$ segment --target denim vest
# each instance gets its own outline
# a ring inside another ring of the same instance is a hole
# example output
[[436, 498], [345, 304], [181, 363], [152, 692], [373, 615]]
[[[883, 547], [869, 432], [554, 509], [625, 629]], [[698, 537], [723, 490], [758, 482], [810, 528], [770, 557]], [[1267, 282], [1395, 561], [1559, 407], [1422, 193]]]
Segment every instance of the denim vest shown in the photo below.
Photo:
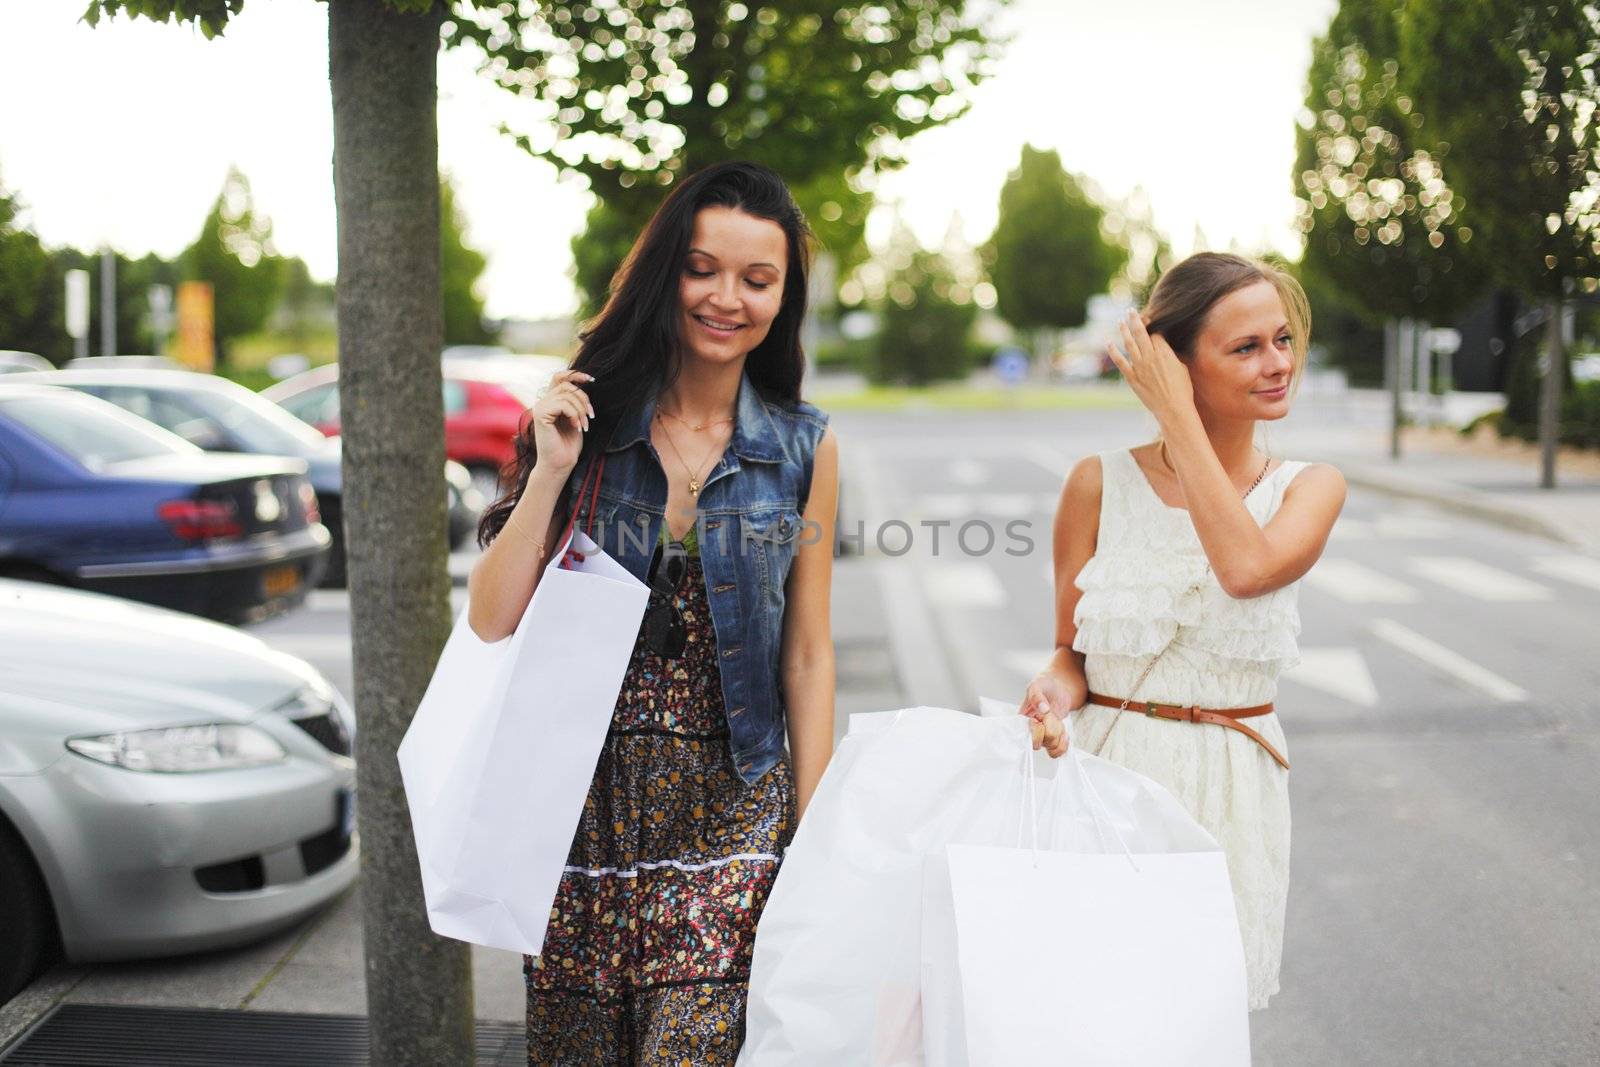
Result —
[[[810, 488], [815, 450], [827, 426], [827, 415], [808, 403], [781, 404], [764, 400], [745, 375], [739, 389], [734, 429], [726, 452], [708, 474], [697, 500], [696, 533], [716, 640], [722, 694], [736, 770], [745, 782], [755, 782], [775, 764], [785, 750], [785, 718], [779, 661], [785, 605], [785, 581], [803, 533], [802, 515]], [[655, 546], [662, 532], [668, 493], [666, 475], [650, 435], [656, 404], [652, 398], [641, 410], [623, 416], [608, 441], [591, 534], [606, 552], [642, 581], [646, 581]], [[568, 492], [575, 494], [594, 459], [590, 455], [572, 471]], [[581, 530], [591, 521], [587, 501], [579, 501], [576, 523]]]

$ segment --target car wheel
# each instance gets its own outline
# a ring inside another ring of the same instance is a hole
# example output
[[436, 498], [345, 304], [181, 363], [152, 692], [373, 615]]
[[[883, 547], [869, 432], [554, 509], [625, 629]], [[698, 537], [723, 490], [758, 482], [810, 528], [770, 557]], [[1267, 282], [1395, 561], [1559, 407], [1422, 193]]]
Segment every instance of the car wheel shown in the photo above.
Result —
[[342, 521], [341, 504], [330, 499], [321, 505], [322, 512], [321, 520], [331, 535], [331, 543], [327, 565], [319, 584], [320, 588], [344, 588], [347, 583], [347, 573], [344, 532]]
[[492, 503], [500, 498], [499, 472], [491, 465], [473, 465], [468, 468], [474, 486], [486, 502]]
[[9, 948], [0, 954], [0, 1003], [7, 1001], [27, 985], [57, 955], [59, 939], [49, 895], [30, 852], [18, 833], [4, 819], [0, 819], [0, 942]]

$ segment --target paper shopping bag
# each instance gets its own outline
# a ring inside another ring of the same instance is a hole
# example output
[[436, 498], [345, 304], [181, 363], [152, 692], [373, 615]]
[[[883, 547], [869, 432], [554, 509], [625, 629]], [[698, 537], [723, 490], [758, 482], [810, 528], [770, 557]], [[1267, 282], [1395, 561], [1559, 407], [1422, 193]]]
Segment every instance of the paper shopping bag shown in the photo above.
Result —
[[928, 1067], [1015, 1067], [1052, 1064], [1099, 1067], [1248, 1067], [1250, 1059], [1245, 966], [1225, 857], [1218, 851], [1139, 854], [1059, 852], [953, 844], [925, 863], [922, 936], [924, 1040]]
[[435, 932], [461, 940], [534, 955], [541, 952], [550, 912], [649, 597], [649, 590], [579, 530], [572, 530], [558, 557], [568, 562], [547, 567], [513, 635], [488, 645], [473, 633], [462, 610], [398, 753], [417, 846], [429, 923]]

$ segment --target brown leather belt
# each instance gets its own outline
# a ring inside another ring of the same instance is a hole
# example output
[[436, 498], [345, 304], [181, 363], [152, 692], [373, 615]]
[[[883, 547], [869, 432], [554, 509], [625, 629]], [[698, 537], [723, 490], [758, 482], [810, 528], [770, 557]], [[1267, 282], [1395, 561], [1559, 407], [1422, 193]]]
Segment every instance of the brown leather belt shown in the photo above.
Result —
[[[1192, 706], [1181, 706], [1145, 701], [1141, 702], [1127, 702], [1126, 710], [1166, 719], [1219, 725], [1242, 733], [1256, 742], [1285, 770], [1289, 769], [1289, 763], [1265, 738], [1238, 720], [1267, 714], [1273, 711], [1273, 703], [1268, 703], [1249, 707], [1228, 709], [1203, 709]], [[1120, 699], [1089, 693], [1088, 702], [1121, 710], [1125, 702]]]

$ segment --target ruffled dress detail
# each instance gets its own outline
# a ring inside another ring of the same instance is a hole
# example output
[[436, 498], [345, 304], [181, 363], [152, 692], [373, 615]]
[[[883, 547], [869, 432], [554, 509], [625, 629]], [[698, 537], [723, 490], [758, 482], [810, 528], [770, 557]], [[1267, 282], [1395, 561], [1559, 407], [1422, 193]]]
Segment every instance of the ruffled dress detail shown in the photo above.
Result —
[[[1101, 452], [1102, 490], [1097, 550], [1074, 581], [1082, 593], [1075, 611], [1075, 649], [1083, 653], [1090, 690], [1107, 696], [1213, 708], [1245, 707], [1275, 700], [1279, 673], [1299, 663], [1298, 582], [1257, 598], [1235, 599], [1223, 590], [1213, 574], [1187, 511], [1162, 503], [1128, 449]], [[1262, 1009], [1278, 989], [1289, 870], [1290, 815], [1286, 773], [1259, 744], [1234, 730], [1149, 717], [1088, 704], [1075, 713], [1074, 731], [1081, 746], [1164, 784], [1219, 841], [1227, 855], [1245, 951], [1251, 1010]], [[1276, 512], [1291, 481], [1307, 464], [1287, 460], [1272, 470], [1245, 499], [1247, 510], [1263, 527]], [[1288, 757], [1288, 748], [1276, 713], [1249, 719], [1248, 724]], [[1158, 653], [1161, 657], [1134, 693], [1140, 675]]]

